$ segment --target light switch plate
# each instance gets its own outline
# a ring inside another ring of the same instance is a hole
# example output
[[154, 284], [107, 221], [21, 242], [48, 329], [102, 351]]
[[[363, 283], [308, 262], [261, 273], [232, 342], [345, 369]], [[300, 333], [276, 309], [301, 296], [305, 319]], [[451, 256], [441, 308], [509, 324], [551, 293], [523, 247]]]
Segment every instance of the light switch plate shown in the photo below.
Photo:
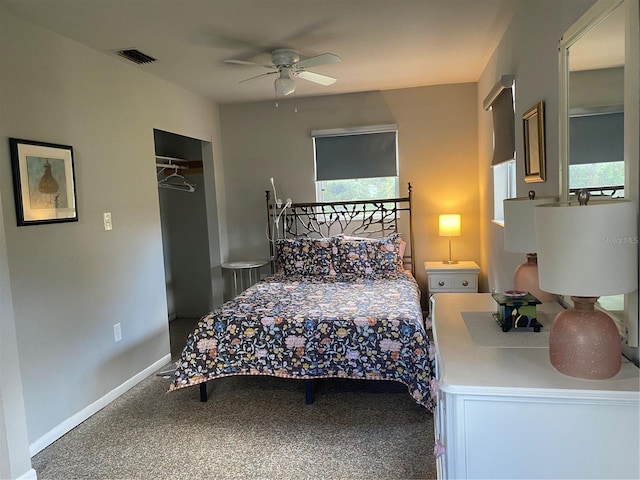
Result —
[[122, 334], [121, 325], [122, 324], [118, 323], [113, 325], [114, 338], [114, 342], [116, 343], [122, 340]]
[[104, 214], [103, 212], [104, 227], [105, 231], [109, 231], [113, 229], [111, 213], [109, 212], [105, 212]]

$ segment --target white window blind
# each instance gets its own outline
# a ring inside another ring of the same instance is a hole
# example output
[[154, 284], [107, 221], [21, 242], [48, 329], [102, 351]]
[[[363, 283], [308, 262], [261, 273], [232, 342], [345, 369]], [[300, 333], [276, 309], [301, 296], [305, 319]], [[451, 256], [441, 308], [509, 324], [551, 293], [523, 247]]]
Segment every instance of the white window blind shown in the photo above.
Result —
[[614, 112], [613, 113], [576, 116], [570, 117], [570, 165], [608, 162], [620, 162], [624, 160], [624, 112]]

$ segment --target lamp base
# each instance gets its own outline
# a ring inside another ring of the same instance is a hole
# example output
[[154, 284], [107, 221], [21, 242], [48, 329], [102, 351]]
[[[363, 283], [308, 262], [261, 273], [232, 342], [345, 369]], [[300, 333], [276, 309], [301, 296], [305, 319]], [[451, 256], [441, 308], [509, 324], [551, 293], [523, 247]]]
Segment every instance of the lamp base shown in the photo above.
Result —
[[456, 264], [459, 262], [456, 260], [452, 260], [451, 238], [451, 236], [449, 236], [449, 237], [449, 256], [448, 260], [443, 260], [443, 264], [447, 264], [452, 265], [452, 264]]
[[621, 366], [621, 341], [617, 326], [607, 314], [599, 310], [595, 310], [594, 305], [599, 297], [575, 297], [571, 296], [575, 308], [566, 310], [557, 315], [551, 327], [549, 342], [549, 355], [551, 363], [557, 370], [569, 376], [586, 379], [600, 380], [609, 378], [617, 374]]
[[539, 300], [544, 303], [547, 302], [551, 302], [555, 300], [556, 295], [544, 291], [539, 288], [539, 283], [537, 257], [537, 253], [526, 253], [527, 262], [520, 265], [515, 270], [513, 279], [514, 289], [519, 290], [527, 291], [534, 295]]

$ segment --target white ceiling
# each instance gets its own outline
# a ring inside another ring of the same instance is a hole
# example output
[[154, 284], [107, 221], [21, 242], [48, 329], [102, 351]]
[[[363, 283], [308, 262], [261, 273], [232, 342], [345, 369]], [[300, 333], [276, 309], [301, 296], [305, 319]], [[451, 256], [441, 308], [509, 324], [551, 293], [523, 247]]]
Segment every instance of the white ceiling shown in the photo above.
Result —
[[623, 66], [625, 62], [625, 6], [620, 5], [581, 37], [570, 47], [570, 70], [574, 71], [609, 68]]
[[240, 80], [266, 72], [262, 68], [225, 64], [225, 58], [269, 63], [272, 49], [287, 47], [296, 49], [303, 58], [329, 52], [340, 55], [342, 63], [313, 67], [312, 71], [338, 78], [334, 85], [323, 87], [297, 78], [297, 96], [345, 93], [477, 81], [521, 0], [0, 0], [2, 9], [127, 63], [112, 52], [125, 48], [135, 48], [157, 59], [155, 63], [139, 66], [131, 65], [221, 103], [274, 99], [273, 75], [240, 84]]

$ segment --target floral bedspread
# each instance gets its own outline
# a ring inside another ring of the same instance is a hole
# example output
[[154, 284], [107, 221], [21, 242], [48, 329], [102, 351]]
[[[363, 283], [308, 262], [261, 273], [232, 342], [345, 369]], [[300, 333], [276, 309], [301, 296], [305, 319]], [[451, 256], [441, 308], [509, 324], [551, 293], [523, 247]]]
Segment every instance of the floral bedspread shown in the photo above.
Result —
[[397, 381], [405, 384], [415, 401], [432, 411], [434, 406], [434, 395], [431, 390], [435, 370], [433, 363], [435, 349], [426, 334], [419, 301], [420, 293], [415, 279], [401, 272], [364, 277], [289, 276], [273, 275], [262, 280], [217, 310], [203, 317], [188, 338], [169, 390], [174, 390], [228, 375], [266, 375], [302, 379], [337, 377], [342, 378]]

